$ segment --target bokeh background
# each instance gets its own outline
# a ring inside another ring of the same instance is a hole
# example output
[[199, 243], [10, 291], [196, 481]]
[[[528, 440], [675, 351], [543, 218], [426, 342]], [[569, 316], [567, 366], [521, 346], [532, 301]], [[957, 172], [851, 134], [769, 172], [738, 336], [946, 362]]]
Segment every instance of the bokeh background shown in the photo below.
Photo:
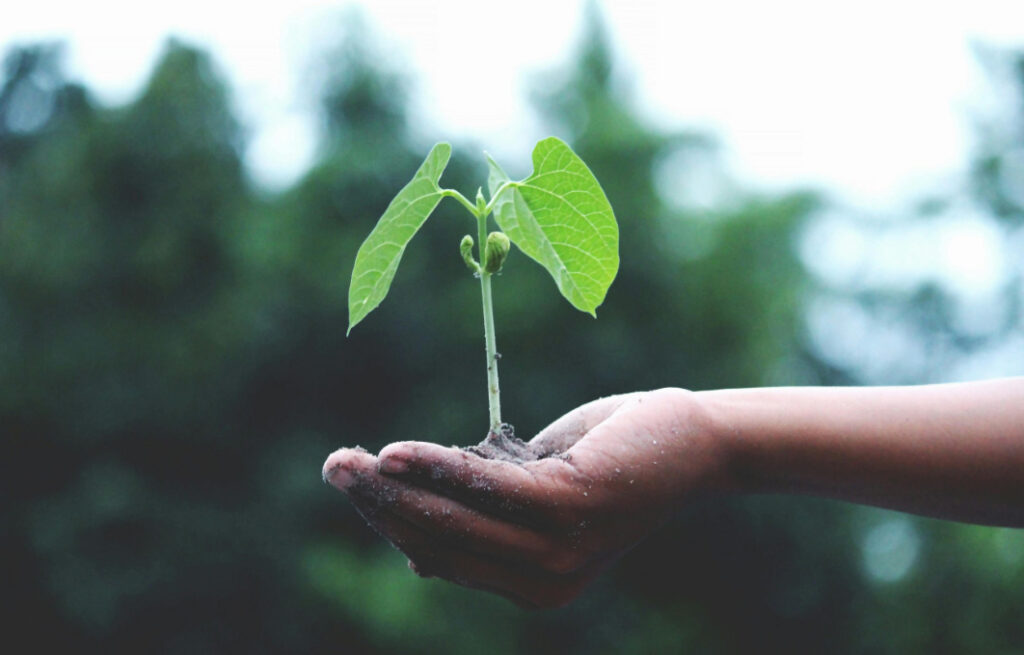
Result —
[[[1024, 651], [1024, 532], [935, 521], [828, 501], [772, 497], [705, 501], [686, 510], [567, 608], [531, 614], [495, 598], [410, 574], [403, 557], [374, 535], [339, 494], [319, 481], [320, 464], [334, 448], [412, 438], [467, 445], [482, 438], [487, 420], [478, 288], [459, 259], [457, 243], [470, 226], [460, 207], [446, 201], [409, 247], [388, 300], [346, 340], [348, 278], [357, 246], [435, 140], [452, 140], [456, 151], [442, 183], [470, 195], [485, 182], [481, 141], [425, 122], [415, 69], [363, 12], [332, 13], [328, 39], [302, 79], [318, 126], [310, 163], [285, 183], [262, 182], [247, 159], [252, 138], [231, 76], [203, 42], [167, 39], [141, 86], [123, 101], [106, 102], [67, 68], [67, 50], [56, 41], [6, 43], [0, 86], [0, 480], [3, 491], [4, 643], [42, 652], [268, 653], [276, 652], [621, 653], [683, 652], [1018, 653]], [[956, 173], [924, 179], [897, 199], [871, 206], [850, 201], [837, 189], [767, 183], [729, 168], [730, 154], [714, 131], [656, 121], [637, 98], [615, 38], [614, 12], [582, 4], [562, 57], [538, 69], [521, 90], [532, 127], [508, 140], [555, 134], [569, 141], [602, 181], [620, 222], [622, 267], [596, 322], [564, 303], [543, 270], [514, 251], [495, 287], [504, 412], [525, 437], [576, 405], [605, 394], [671, 385], [699, 389], [767, 385], [901, 384], [976, 379], [1024, 371], [1024, 50], [976, 42], [972, 52], [992, 95], [983, 109], [962, 116], [973, 136]], [[770, 99], [778, 108], [812, 99], [821, 80], [808, 79], [797, 95]], [[899, 97], [885, 96], [869, 120], [899, 111]], [[886, 166], [887, 154], [851, 161], [850, 169]], [[526, 155], [503, 163], [513, 176], [528, 174]], [[928, 16], [898, 35], [911, 49]]]

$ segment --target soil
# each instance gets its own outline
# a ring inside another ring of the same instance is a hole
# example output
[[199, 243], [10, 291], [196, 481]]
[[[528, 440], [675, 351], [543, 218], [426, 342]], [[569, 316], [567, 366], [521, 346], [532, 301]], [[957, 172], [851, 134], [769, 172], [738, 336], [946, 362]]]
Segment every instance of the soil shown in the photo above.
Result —
[[476, 446], [467, 447], [462, 450], [487, 459], [506, 461], [519, 464], [537, 460], [556, 455], [557, 454], [543, 449], [539, 446], [525, 442], [515, 436], [513, 426], [503, 423], [498, 433], [492, 431]]

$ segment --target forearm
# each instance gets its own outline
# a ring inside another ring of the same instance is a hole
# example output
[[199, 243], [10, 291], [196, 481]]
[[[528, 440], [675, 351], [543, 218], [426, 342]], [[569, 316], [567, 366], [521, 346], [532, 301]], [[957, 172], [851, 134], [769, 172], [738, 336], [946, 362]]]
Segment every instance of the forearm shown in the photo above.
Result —
[[701, 392], [697, 394], [710, 419], [711, 428], [728, 450], [735, 488], [742, 493], [793, 493], [835, 498], [949, 519], [989, 524], [1024, 526], [1024, 377], [973, 383], [908, 387], [814, 388], [774, 388]]

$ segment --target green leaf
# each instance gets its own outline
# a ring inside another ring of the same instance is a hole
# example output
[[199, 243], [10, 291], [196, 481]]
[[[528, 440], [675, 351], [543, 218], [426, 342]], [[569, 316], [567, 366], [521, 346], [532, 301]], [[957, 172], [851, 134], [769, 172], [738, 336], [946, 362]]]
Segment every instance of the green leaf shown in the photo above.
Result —
[[[618, 228], [613, 211], [599, 183], [584, 162], [561, 140], [551, 137], [537, 143], [532, 154], [534, 169], [532, 175], [520, 182], [514, 182], [495, 200], [494, 213], [499, 226], [522, 251], [547, 269], [563, 296], [575, 307], [592, 315], [602, 302], [618, 270]], [[490, 173], [488, 183], [492, 197], [509, 178], [489, 156]]]
[[349, 290], [349, 331], [382, 302], [388, 291], [407, 244], [424, 223], [443, 197], [438, 182], [450, 158], [451, 146], [446, 143], [439, 143], [433, 147], [411, 181], [395, 196], [357, 253]]

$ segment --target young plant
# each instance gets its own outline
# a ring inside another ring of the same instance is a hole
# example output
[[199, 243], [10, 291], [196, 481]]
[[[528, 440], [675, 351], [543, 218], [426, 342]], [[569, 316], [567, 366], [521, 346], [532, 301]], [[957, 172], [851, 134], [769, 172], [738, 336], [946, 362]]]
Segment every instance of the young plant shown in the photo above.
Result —
[[[442, 189], [438, 183], [451, 155], [451, 145], [442, 142], [433, 147], [411, 181], [399, 191], [357, 253], [349, 290], [349, 331], [382, 302], [389, 289], [406, 246], [443, 198], [452, 197], [466, 208], [476, 221], [478, 260], [473, 257], [474, 239], [469, 235], [464, 236], [459, 247], [465, 263], [480, 280], [484, 320], [489, 404], [490, 434], [498, 434], [502, 427], [491, 279], [502, 267], [512, 243], [549, 271], [562, 295], [575, 307], [594, 316], [616, 274], [619, 265], [617, 224], [611, 207], [598, 181], [580, 158], [562, 141], [552, 136], [537, 143], [532, 154], [534, 173], [520, 181], [512, 181], [489, 155], [488, 200], [479, 188], [474, 203], [454, 189]], [[492, 212], [500, 231], [488, 232], [488, 219]]]

